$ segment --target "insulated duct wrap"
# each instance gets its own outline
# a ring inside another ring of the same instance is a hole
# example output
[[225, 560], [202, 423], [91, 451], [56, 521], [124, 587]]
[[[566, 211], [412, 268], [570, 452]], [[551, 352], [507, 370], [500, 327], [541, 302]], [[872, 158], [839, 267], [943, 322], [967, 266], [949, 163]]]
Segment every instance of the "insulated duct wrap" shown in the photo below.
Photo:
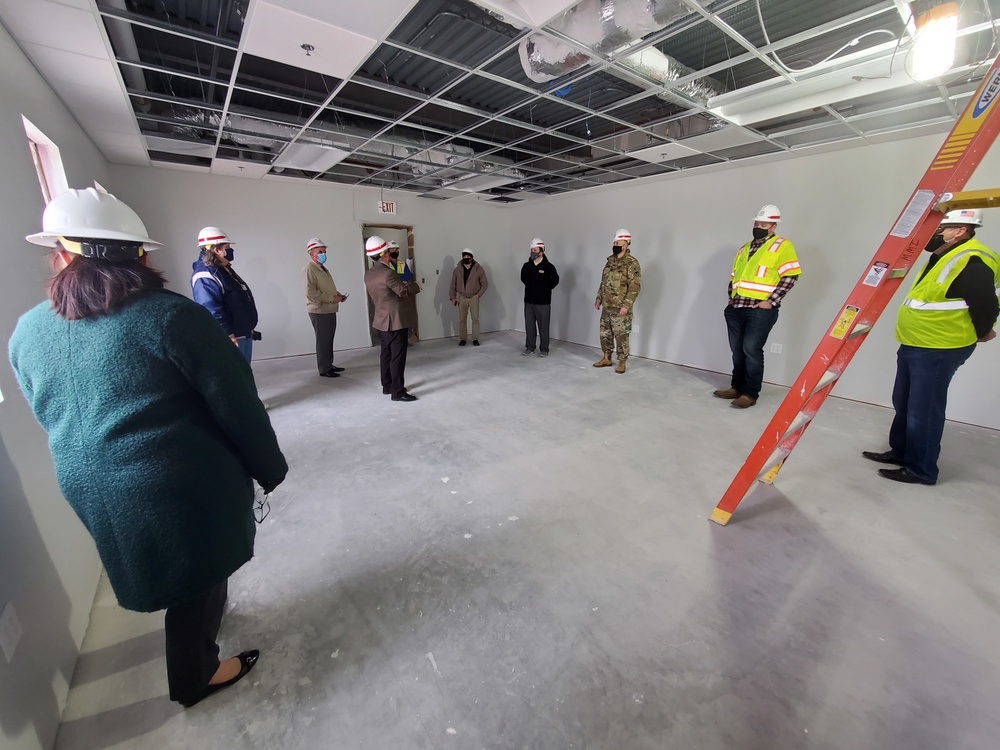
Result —
[[[606, 55], [692, 14], [690, 8], [681, 0], [583, 0], [549, 25], [555, 30], [602, 55]], [[587, 55], [572, 47], [541, 34], [532, 34], [519, 43], [519, 54], [523, 70], [528, 78], [537, 83], [546, 83], [582, 67], [590, 60]], [[665, 83], [690, 75], [693, 71], [677, 61], [650, 47], [636, 54], [620, 59], [621, 63], [654, 80]], [[677, 90], [703, 104], [712, 96], [722, 93], [724, 89], [697, 81], [685, 84]]]

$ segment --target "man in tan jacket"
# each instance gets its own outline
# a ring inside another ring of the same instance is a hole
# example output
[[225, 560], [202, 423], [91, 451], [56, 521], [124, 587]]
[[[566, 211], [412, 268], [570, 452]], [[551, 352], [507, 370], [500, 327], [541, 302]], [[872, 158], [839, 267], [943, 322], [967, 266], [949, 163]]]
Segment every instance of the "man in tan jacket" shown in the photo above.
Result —
[[393, 401], [413, 402], [418, 398], [408, 393], [405, 388], [404, 375], [408, 343], [408, 328], [414, 324], [412, 307], [406, 304], [407, 299], [421, 291], [421, 286], [414, 281], [405, 281], [390, 266], [393, 251], [398, 258], [398, 249], [392, 251], [384, 238], [374, 235], [366, 240], [366, 254], [374, 260], [373, 266], [366, 273], [364, 279], [367, 292], [374, 305], [372, 327], [378, 332], [381, 344], [380, 368], [383, 393], [391, 395]]
[[348, 296], [339, 292], [331, 275], [325, 267], [327, 256], [326, 244], [318, 238], [312, 238], [307, 244], [307, 252], [311, 260], [302, 271], [302, 279], [305, 291], [307, 310], [315, 333], [317, 365], [321, 377], [337, 377], [345, 369], [334, 365], [334, 341], [339, 303], [345, 301]]
[[471, 311], [473, 329], [472, 336], [474, 346], [479, 346], [479, 300], [488, 288], [488, 282], [484, 269], [474, 259], [472, 251], [467, 248], [462, 251], [462, 260], [454, 269], [451, 281], [449, 297], [453, 305], [459, 306], [459, 316], [460, 346], [466, 346], [468, 336], [467, 319]]

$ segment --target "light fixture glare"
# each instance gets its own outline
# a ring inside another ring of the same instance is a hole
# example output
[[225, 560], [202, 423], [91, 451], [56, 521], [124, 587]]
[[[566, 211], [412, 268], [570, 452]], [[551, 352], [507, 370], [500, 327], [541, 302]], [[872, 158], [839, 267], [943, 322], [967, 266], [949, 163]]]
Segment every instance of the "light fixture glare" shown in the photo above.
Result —
[[934, 79], [946, 72], [954, 63], [958, 25], [958, 4], [954, 2], [946, 2], [921, 15], [917, 21], [917, 30], [912, 53], [912, 64], [911, 75], [914, 80], [922, 82]]

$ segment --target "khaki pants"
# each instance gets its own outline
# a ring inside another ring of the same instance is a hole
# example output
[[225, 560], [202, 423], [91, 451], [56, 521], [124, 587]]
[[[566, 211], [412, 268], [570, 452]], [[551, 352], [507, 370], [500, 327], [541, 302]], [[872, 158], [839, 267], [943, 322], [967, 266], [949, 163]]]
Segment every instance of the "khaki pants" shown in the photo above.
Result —
[[468, 297], [459, 295], [459, 328], [460, 338], [464, 341], [468, 339], [467, 317], [471, 311], [472, 323], [472, 336], [473, 340], [478, 340], [480, 328], [479, 317], [479, 305], [480, 299], [478, 296]]

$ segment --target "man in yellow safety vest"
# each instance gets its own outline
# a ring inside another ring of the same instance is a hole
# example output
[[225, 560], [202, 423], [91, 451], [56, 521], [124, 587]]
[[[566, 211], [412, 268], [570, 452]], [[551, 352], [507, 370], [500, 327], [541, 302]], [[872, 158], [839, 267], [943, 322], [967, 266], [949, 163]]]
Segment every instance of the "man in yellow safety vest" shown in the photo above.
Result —
[[781, 216], [777, 206], [767, 203], [756, 215], [753, 226], [753, 239], [741, 247], [734, 260], [728, 292], [729, 298], [725, 313], [733, 362], [732, 387], [713, 391], [715, 397], [729, 400], [734, 408], [749, 408], [756, 404], [762, 384], [764, 367], [764, 346], [770, 331], [776, 322], [782, 300], [802, 273], [792, 242], [775, 234]]
[[956, 371], [971, 355], [977, 343], [993, 340], [1000, 306], [997, 295], [1000, 284], [1000, 255], [974, 239], [976, 228], [982, 226], [982, 212], [976, 208], [949, 211], [925, 248], [931, 255], [900, 308], [897, 319], [896, 337], [900, 344], [897, 354], [897, 368], [892, 398], [895, 415], [889, 434], [889, 450], [884, 452], [863, 451], [861, 456], [876, 462], [897, 465], [901, 468], [879, 470], [879, 475], [892, 480], [912, 484], [934, 485], [938, 477], [937, 461], [945, 422], [948, 387]]

